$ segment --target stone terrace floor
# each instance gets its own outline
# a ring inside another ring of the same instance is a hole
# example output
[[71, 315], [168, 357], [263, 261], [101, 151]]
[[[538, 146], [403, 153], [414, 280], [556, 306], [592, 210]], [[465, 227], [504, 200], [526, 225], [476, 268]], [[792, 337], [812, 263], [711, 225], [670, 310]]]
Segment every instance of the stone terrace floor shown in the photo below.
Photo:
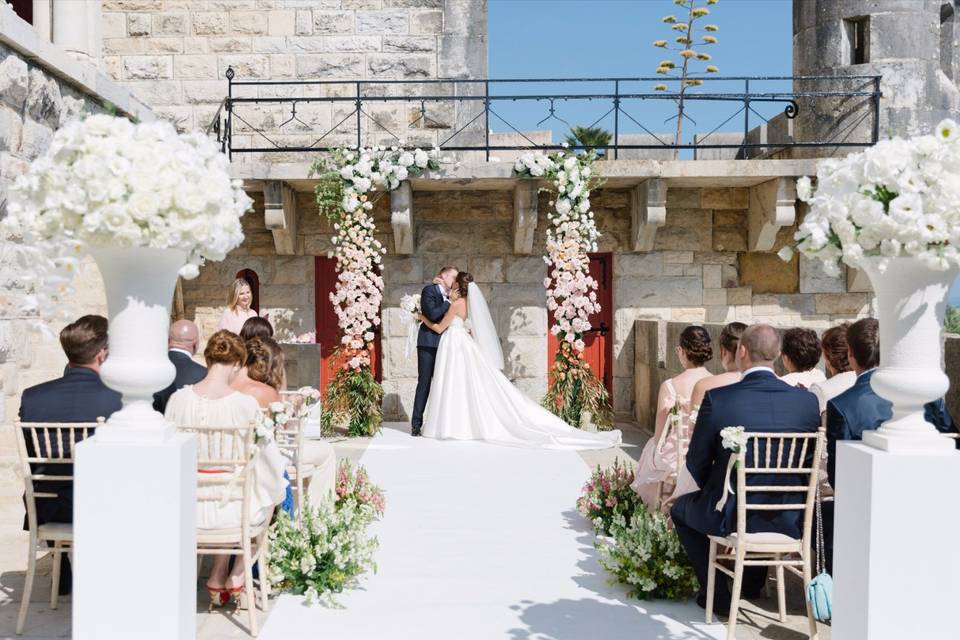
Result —
[[[8, 491], [0, 500], [0, 638], [13, 638], [17, 613], [25, 574], [27, 535], [21, 529], [23, 510], [21, 499]], [[746, 603], [741, 611], [737, 636], [742, 639], [797, 640], [808, 637], [801, 584], [798, 580], [788, 578], [787, 593], [789, 617], [785, 625], [778, 621], [775, 596]], [[62, 598], [59, 609], [53, 612], [49, 607], [50, 577], [51, 562], [47, 559], [39, 564], [38, 573], [24, 635], [24, 639], [70, 638], [70, 597]], [[208, 613], [206, 593], [198, 588], [197, 597], [198, 639], [203, 640], [221, 640], [249, 637], [246, 632], [246, 613], [241, 611], [239, 616], [218, 612]], [[612, 450], [583, 452], [582, 456], [588, 465], [610, 465], [616, 457], [635, 461], [648, 436], [633, 426], [621, 424], [624, 435], [624, 446]], [[358, 461], [370, 439], [345, 439], [334, 442], [338, 457]], [[144, 624], [149, 625], [150, 616], [163, 615], [151, 606], [149, 594], [144, 592]], [[821, 640], [830, 640], [830, 626], [820, 623]], [[261, 626], [266, 619], [261, 612]]]

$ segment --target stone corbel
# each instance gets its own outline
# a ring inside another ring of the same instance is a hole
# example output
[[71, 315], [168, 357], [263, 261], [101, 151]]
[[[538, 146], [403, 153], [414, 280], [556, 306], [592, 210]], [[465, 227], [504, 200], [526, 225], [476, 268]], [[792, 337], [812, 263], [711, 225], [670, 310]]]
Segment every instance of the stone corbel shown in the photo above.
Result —
[[761, 183], [750, 188], [748, 219], [748, 245], [750, 251], [770, 251], [774, 247], [778, 230], [783, 227], [792, 226], [796, 220], [796, 177], [781, 177]]
[[533, 253], [534, 238], [538, 220], [538, 186], [535, 180], [522, 180], [516, 183], [514, 191], [514, 218], [513, 222], [514, 244], [515, 253], [528, 255]]
[[265, 225], [272, 233], [277, 254], [282, 255], [292, 255], [296, 254], [297, 217], [295, 192], [291, 186], [281, 181], [265, 181], [264, 186], [264, 199]]
[[394, 245], [395, 253], [399, 255], [412, 255], [414, 250], [413, 220], [412, 207], [412, 189], [409, 181], [402, 181], [398, 188], [390, 191], [391, 205], [391, 223], [394, 235]]
[[632, 221], [631, 236], [631, 247], [634, 252], [649, 252], [654, 248], [657, 229], [666, 223], [666, 208], [667, 186], [665, 180], [661, 178], [649, 178], [631, 190], [631, 217]]

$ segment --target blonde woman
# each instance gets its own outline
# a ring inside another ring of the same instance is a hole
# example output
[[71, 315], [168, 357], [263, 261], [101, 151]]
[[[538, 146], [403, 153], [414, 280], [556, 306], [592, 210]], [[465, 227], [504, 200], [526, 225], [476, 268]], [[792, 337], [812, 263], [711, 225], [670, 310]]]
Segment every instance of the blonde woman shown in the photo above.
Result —
[[257, 312], [251, 308], [253, 298], [252, 291], [249, 284], [246, 280], [238, 278], [232, 283], [228, 297], [227, 306], [222, 315], [217, 330], [226, 330], [238, 335], [247, 319], [258, 316]]

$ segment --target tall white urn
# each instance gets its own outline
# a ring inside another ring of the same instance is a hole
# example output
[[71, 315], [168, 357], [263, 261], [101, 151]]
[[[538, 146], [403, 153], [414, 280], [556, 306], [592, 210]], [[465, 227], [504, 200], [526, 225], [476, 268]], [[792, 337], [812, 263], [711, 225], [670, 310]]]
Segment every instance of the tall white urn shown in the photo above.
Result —
[[943, 331], [947, 294], [958, 273], [956, 268], [943, 271], [932, 270], [915, 257], [890, 258], [884, 272], [879, 269], [879, 258], [866, 258], [862, 265], [870, 280], [876, 295], [880, 333], [880, 367], [871, 378], [871, 385], [877, 394], [893, 403], [893, 417], [875, 431], [864, 431], [863, 440], [871, 446], [894, 453], [950, 453], [954, 448], [953, 440], [944, 438], [924, 417], [924, 405], [945, 395], [950, 383], [943, 369]]
[[133, 441], [160, 442], [173, 435], [174, 429], [152, 406], [154, 393], [167, 387], [175, 377], [175, 368], [168, 356], [168, 337], [170, 309], [178, 272], [186, 261], [186, 251], [177, 249], [133, 248], [97, 248], [91, 252], [98, 266], [105, 286], [109, 317], [109, 354], [100, 371], [101, 377], [106, 386], [123, 394], [123, 408], [111, 416], [104, 427], [98, 431], [100, 441]]

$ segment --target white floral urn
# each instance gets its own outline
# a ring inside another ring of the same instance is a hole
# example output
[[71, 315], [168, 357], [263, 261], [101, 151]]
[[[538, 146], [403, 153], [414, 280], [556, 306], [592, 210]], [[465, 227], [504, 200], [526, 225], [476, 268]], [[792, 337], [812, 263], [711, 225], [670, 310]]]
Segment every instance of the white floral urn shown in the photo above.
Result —
[[99, 373], [105, 385], [123, 395], [123, 407], [111, 416], [104, 427], [97, 431], [100, 441], [121, 442], [163, 442], [175, 432], [175, 427], [164, 419], [163, 415], [153, 409], [153, 394], [169, 385], [175, 378], [175, 368], [168, 356], [168, 337], [170, 309], [178, 272], [186, 262], [188, 254], [184, 250], [147, 248], [95, 248], [91, 252], [98, 265], [105, 286], [109, 317], [109, 354]]
[[944, 270], [932, 270], [923, 260], [911, 257], [888, 258], [865, 258], [860, 262], [871, 281], [876, 295], [880, 336], [880, 366], [871, 379], [871, 386], [877, 394], [893, 402], [893, 417], [876, 430], [863, 432], [863, 441], [871, 446], [895, 453], [950, 453], [954, 451], [954, 440], [943, 437], [924, 417], [924, 404], [943, 397], [949, 386], [949, 380], [943, 369], [943, 330], [947, 295], [960, 270], [955, 267]]

